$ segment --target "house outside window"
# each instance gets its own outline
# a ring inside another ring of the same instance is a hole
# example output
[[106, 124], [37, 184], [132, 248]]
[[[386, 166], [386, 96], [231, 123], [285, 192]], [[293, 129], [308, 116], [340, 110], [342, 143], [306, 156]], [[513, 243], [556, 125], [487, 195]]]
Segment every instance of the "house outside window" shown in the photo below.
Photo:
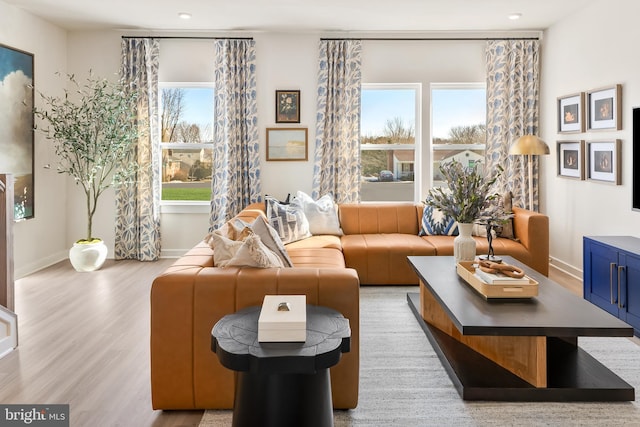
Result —
[[160, 105], [159, 109], [161, 128], [162, 168], [161, 174], [162, 186], [162, 204], [210, 204], [211, 190], [213, 138], [213, 123], [214, 93], [212, 84], [204, 83], [160, 83]]
[[441, 186], [445, 184], [439, 170], [440, 163], [457, 160], [464, 166], [473, 167], [476, 163], [484, 161], [486, 142], [486, 87], [484, 83], [465, 83], [461, 84], [447, 83], [432, 83], [431, 88], [431, 118], [432, 152], [432, 186]]
[[420, 140], [420, 117], [421, 85], [412, 83], [404, 84], [362, 84], [361, 117], [361, 201], [414, 201], [416, 197], [416, 182], [419, 182], [419, 176], [420, 148], [415, 142]]

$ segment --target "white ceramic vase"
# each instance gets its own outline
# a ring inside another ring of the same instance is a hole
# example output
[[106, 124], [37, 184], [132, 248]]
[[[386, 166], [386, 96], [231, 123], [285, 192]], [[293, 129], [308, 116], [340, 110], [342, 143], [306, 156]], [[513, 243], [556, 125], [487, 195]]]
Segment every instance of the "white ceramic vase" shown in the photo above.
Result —
[[75, 243], [69, 252], [69, 258], [73, 267], [79, 272], [88, 272], [97, 270], [102, 267], [107, 257], [108, 249], [103, 240], [89, 243]]
[[472, 236], [473, 223], [458, 223], [458, 229], [459, 235], [454, 238], [454, 255], [456, 263], [463, 261], [474, 261], [476, 254], [476, 243]]

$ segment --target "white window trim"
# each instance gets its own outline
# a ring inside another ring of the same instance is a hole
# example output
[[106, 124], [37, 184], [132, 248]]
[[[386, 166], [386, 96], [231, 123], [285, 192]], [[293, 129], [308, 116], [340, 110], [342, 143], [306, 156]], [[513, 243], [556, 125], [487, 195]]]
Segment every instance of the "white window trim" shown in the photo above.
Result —
[[[184, 201], [168, 200], [166, 201], [161, 199], [160, 204], [160, 213], [176, 214], [181, 213], [191, 214], [198, 213], [210, 213], [210, 201]], [[214, 88], [214, 82], [158, 82], [159, 91], [165, 88]], [[213, 148], [213, 141], [208, 141], [200, 143], [168, 143], [159, 141], [160, 149], [166, 148], [173, 149], [198, 149], [204, 147], [202, 146]], [[161, 170], [159, 174], [160, 184], [161, 189], [162, 185], [161, 179], [162, 175]]]
[[364, 150], [388, 149], [391, 148], [399, 150], [406, 149], [414, 149], [414, 202], [421, 201], [422, 177], [422, 83], [361, 83], [361, 90], [392, 90], [405, 89], [414, 90], [416, 95], [415, 100], [414, 137], [415, 145], [403, 144], [398, 145], [392, 144], [361, 144], [359, 149]]
[[[432, 94], [434, 89], [438, 90], [455, 89], [484, 89], [486, 94], [486, 83], [482, 82], [474, 82], [442, 83], [432, 82], [430, 85], [430, 91], [429, 96], [431, 104], [429, 116], [431, 133], [429, 137], [430, 152], [439, 151], [446, 151], [451, 150], [452, 146], [447, 144], [434, 144], [433, 141], [433, 98]], [[486, 150], [486, 144], [456, 144], [454, 149], [467, 150]], [[433, 171], [431, 171], [429, 178], [429, 184], [430, 188], [433, 187]], [[429, 169], [433, 169], [433, 156], [430, 156], [430, 160], [431, 164]]]

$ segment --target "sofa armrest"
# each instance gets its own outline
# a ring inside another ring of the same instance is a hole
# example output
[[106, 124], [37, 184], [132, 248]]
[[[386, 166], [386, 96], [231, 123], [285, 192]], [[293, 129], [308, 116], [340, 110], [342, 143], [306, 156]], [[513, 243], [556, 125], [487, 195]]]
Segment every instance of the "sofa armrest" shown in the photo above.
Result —
[[536, 212], [520, 208], [513, 207], [514, 216], [513, 220], [514, 230], [514, 235], [530, 253], [530, 260], [527, 264], [537, 271], [547, 276], [549, 271], [549, 220], [547, 216]]

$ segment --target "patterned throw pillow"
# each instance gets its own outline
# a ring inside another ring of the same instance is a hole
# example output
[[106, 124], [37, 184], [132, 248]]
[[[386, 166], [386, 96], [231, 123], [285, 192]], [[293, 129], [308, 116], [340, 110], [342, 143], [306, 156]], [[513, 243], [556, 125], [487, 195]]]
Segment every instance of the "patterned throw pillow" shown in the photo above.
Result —
[[267, 220], [270, 226], [276, 230], [281, 240], [285, 244], [304, 239], [310, 237], [309, 224], [302, 207], [301, 203], [294, 198], [292, 202], [288, 205], [283, 205], [274, 198], [267, 196], [265, 198], [267, 207], [266, 212]]
[[440, 210], [427, 205], [425, 205], [419, 234], [420, 236], [433, 235], [443, 235], [458, 236], [458, 229], [455, 219], [443, 214]]

